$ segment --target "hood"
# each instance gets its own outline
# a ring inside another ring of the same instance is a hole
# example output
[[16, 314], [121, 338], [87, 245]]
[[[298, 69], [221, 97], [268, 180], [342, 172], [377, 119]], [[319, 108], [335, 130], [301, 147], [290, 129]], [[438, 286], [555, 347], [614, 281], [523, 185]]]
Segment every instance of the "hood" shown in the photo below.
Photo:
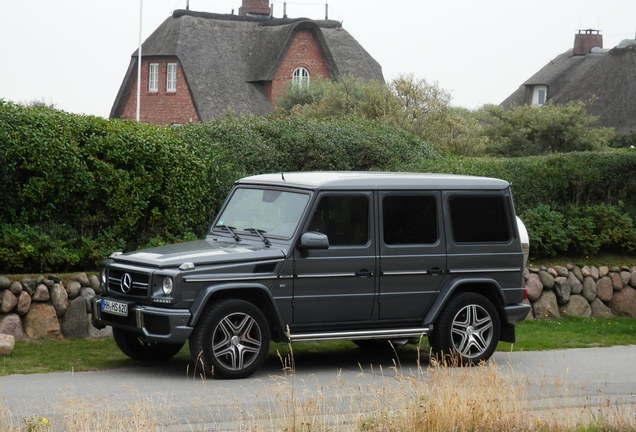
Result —
[[145, 265], [160, 268], [177, 267], [186, 262], [194, 263], [194, 266], [242, 261], [252, 261], [285, 258], [284, 251], [273, 246], [268, 249], [264, 244], [242, 243], [208, 239], [174, 244], [131, 252], [124, 254], [111, 256], [114, 262], [138, 265]]

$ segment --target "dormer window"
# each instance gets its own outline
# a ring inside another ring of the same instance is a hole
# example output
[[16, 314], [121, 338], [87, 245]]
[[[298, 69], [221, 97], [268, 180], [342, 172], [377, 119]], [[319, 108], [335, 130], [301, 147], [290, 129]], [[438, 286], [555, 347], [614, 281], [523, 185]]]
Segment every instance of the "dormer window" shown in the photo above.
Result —
[[310, 75], [309, 70], [303, 67], [299, 67], [294, 70], [293, 74], [292, 81], [294, 85], [299, 85], [303, 86], [308, 84], [310, 79]]
[[547, 100], [547, 86], [543, 85], [535, 85], [533, 89], [532, 100], [532, 105], [541, 106], [545, 105]]

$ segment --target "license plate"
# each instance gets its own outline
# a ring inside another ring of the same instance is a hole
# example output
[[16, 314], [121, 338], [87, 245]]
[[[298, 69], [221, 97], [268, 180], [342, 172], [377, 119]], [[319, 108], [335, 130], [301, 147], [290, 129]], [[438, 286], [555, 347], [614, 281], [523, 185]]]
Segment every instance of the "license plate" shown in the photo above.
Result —
[[104, 312], [116, 315], [124, 316], [128, 316], [128, 304], [114, 301], [110, 300], [102, 299], [101, 304], [101, 311]]

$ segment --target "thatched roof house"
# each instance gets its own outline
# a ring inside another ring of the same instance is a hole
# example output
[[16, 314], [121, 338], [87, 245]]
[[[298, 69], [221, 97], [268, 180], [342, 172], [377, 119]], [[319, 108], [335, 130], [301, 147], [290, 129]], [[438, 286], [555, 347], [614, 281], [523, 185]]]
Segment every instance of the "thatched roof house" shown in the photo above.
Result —
[[590, 29], [580, 31], [575, 37], [574, 48], [567, 51], [556, 57], [524, 83], [500, 105], [506, 107], [528, 104], [541, 105], [548, 102], [560, 104], [578, 100], [592, 101], [588, 107], [588, 113], [599, 117], [599, 124], [603, 126], [614, 127], [618, 133], [626, 133], [636, 130], [636, 40], [625, 40], [612, 49], [603, 49], [602, 38], [599, 31]]
[[[239, 15], [233, 15], [177, 10], [156, 29], [142, 45], [141, 120], [161, 124], [206, 121], [228, 115], [252, 114], [261, 115], [270, 112], [275, 101], [290, 80], [302, 82], [315, 77], [336, 79], [345, 74], [351, 74], [366, 80], [383, 80], [381, 67], [368, 53], [336, 20], [322, 20], [275, 18], [270, 15], [267, 0], [244, 0]], [[135, 118], [136, 90], [138, 54], [135, 50], [111, 112], [111, 118]]]

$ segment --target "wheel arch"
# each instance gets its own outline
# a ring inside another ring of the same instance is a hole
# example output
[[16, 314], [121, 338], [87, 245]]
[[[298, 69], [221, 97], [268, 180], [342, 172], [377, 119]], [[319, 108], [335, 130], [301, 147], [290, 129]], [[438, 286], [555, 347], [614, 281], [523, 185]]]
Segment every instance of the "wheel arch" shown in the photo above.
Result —
[[468, 279], [456, 279], [451, 281], [442, 288], [433, 305], [424, 318], [424, 326], [435, 322], [444, 307], [453, 296], [466, 292], [470, 292], [482, 295], [492, 302], [498, 313], [502, 327], [508, 322], [504, 310], [504, 298], [502, 289], [494, 279], [486, 278], [472, 278]]
[[249, 283], [235, 284], [223, 284], [208, 287], [199, 291], [190, 310], [192, 315], [189, 325], [194, 327], [204, 313], [205, 309], [210, 305], [220, 300], [229, 299], [238, 299], [246, 301], [255, 305], [262, 311], [268, 321], [273, 340], [286, 340], [285, 331], [282, 325], [282, 320], [271, 293], [268, 288], [261, 284], [255, 283]]

